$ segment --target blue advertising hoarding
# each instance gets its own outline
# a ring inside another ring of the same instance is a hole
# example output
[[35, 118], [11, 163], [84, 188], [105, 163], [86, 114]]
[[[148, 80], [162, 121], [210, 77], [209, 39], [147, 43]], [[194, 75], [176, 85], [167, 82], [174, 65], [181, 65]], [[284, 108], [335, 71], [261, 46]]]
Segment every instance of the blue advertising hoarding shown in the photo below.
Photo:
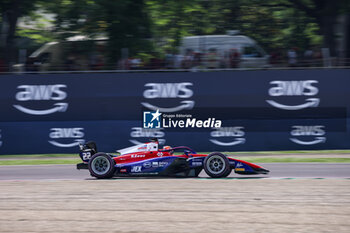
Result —
[[[337, 70], [284, 70], [250, 71], [195, 72], [125, 73], [42, 74], [4, 75], [0, 77], [0, 154], [61, 153], [77, 153], [77, 145], [83, 141], [96, 140], [99, 150], [109, 152], [157, 137], [167, 145], [187, 145], [198, 151], [242, 151], [275, 150], [341, 149], [350, 148], [349, 116], [350, 82], [350, 70], [341, 69]], [[145, 129], [143, 123], [143, 115], [145, 111], [153, 112], [159, 110], [163, 115], [188, 114], [201, 119], [213, 118], [222, 120], [222, 128], [163, 128]]]

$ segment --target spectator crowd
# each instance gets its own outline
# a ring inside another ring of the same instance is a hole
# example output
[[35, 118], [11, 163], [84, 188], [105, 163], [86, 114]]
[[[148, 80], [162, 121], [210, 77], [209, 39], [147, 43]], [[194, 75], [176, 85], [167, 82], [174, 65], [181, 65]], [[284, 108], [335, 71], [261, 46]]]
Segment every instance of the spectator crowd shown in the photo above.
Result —
[[[202, 53], [190, 50], [187, 50], [185, 54], [167, 52], [166, 54], [162, 55], [155, 53], [146, 58], [135, 56], [122, 59], [115, 63], [109, 63], [103, 54], [94, 54], [89, 56], [85, 56], [77, 54], [71, 54], [67, 56], [63, 64], [57, 67], [52, 67], [48, 68], [49, 64], [44, 61], [49, 59], [47, 58], [43, 61], [38, 61], [28, 58], [21, 71], [36, 71], [59, 70], [69, 71], [92, 70], [149, 70], [172, 69], [189, 69], [193, 70], [202, 69], [224, 69], [247, 68], [242, 65], [242, 60], [249, 56], [243, 55], [236, 49], [231, 49], [223, 54], [219, 54], [215, 49], [211, 49], [206, 53]], [[321, 48], [312, 48], [302, 51], [296, 47], [285, 50], [273, 50], [268, 56], [269, 61], [267, 67], [251, 67], [254, 68], [275, 68], [292, 67], [320, 67], [325, 66]], [[0, 59], [0, 72], [6, 72], [4, 64]], [[337, 65], [337, 61], [332, 61], [333, 65]]]

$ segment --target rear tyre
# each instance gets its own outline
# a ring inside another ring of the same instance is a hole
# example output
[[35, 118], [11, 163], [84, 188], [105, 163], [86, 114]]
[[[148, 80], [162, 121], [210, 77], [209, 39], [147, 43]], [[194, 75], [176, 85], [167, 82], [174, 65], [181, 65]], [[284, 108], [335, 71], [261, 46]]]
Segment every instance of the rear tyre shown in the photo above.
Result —
[[98, 153], [94, 155], [93, 155], [89, 161], [88, 166], [91, 176], [101, 179], [105, 179], [113, 177], [114, 174], [116, 170], [117, 169], [113, 166], [115, 165], [115, 161], [108, 155], [104, 153]]
[[215, 178], [220, 178], [227, 177], [230, 173], [232, 169], [230, 166], [229, 161], [226, 156], [221, 153], [217, 152], [213, 152], [206, 157], [204, 161], [204, 166], [203, 166], [205, 171], [210, 177]]

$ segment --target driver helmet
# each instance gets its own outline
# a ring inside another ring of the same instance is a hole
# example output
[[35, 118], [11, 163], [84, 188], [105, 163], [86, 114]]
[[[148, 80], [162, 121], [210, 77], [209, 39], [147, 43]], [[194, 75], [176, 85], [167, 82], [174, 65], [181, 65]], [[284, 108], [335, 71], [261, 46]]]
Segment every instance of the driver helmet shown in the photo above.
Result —
[[173, 149], [172, 148], [171, 146], [163, 146], [163, 150], [171, 150], [168, 152], [171, 154], [173, 154], [174, 151], [169, 149]]

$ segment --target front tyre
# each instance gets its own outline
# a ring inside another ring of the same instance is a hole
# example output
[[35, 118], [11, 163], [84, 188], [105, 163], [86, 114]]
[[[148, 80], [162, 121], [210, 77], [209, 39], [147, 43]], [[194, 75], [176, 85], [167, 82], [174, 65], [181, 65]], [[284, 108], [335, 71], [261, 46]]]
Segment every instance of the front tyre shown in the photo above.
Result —
[[221, 178], [226, 177], [230, 174], [231, 170], [230, 166], [229, 161], [226, 156], [221, 153], [217, 152], [213, 152], [206, 157], [204, 161], [204, 169], [205, 171], [210, 177], [215, 178]]
[[111, 178], [114, 174], [116, 170], [117, 169], [113, 166], [115, 165], [115, 161], [108, 155], [104, 153], [95, 153], [97, 154], [93, 155], [89, 161], [88, 166], [91, 176], [101, 179]]

